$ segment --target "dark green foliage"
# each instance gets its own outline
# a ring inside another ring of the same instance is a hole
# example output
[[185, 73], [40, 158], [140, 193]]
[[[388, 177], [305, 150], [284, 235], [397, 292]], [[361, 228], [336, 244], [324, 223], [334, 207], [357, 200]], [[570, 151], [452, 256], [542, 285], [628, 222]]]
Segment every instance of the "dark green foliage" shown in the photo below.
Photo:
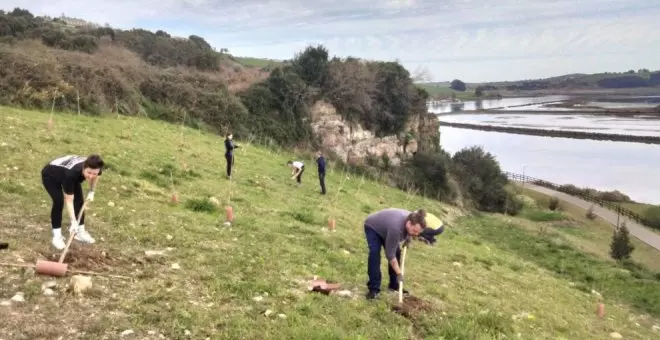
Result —
[[524, 203], [521, 199], [516, 196], [512, 194], [507, 192], [507, 200], [504, 212], [505, 213], [509, 215], [514, 216], [518, 215], [522, 210], [524, 207]]
[[402, 131], [404, 125], [412, 110], [412, 96], [418, 94], [415, 88], [410, 86], [411, 80], [409, 72], [400, 64], [393, 62], [381, 62], [376, 64], [377, 69], [376, 76], [377, 85], [376, 88], [377, 94], [375, 100], [375, 114], [374, 121], [368, 122], [367, 126], [377, 132], [377, 135], [388, 135], [398, 133]]
[[264, 134], [281, 144], [292, 144], [300, 141], [313, 142], [313, 134], [309, 122], [310, 88], [290, 66], [276, 68], [265, 81], [254, 85], [240, 94], [243, 105], [248, 109], [251, 115], [250, 131], [255, 134]]
[[554, 197], [550, 198], [548, 205], [548, 207], [551, 211], [555, 211], [559, 206], [559, 200], [558, 198], [553, 196]]
[[610, 256], [617, 261], [628, 260], [635, 248], [631, 241], [629, 237], [629, 233], [625, 221], [621, 223], [620, 228], [615, 228], [612, 236], [612, 240], [610, 246]]
[[426, 113], [427, 93], [413, 85], [408, 71], [397, 62], [363, 62], [354, 58], [328, 60], [328, 51], [322, 46], [313, 47], [309, 46], [294, 58], [290, 65], [281, 66], [274, 69], [265, 81], [255, 84], [240, 94], [243, 104], [255, 117], [250, 131], [259, 134], [266, 133], [280, 143], [289, 144], [294, 142], [318, 145], [308, 123], [311, 119], [310, 108], [316, 100], [324, 98], [334, 105], [344, 118], [353, 123], [361, 123], [365, 128], [374, 132], [377, 136], [394, 135], [403, 132], [405, 124], [412, 115]]
[[434, 153], [424, 152], [418, 152], [409, 160], [405, 162], [403, 167], [399, 170], [397, 178], [398, 178], [397, 184], [402, 188], [405, 184], [418, 189], [420, 193], [426, 193], [427, 196], [445, 200], [453, 199], [454, 196], [449, 186], [449, 174], [450, 158], [448, 154], [443, 151]]
[[660, 206], [652, 206], [647, 208], [644, 212], [643, 216], [646, 221], [646, 223], [649, 227], [653, 228], [658, 229], [660, 230]]
[[462, 81], [458, 79], [454, 79], [450, 84], [450, 88], [455, 90], [458, 91], [462, 92], [466, 91], [467, 88], [465, 83]]
[[455, 153], [452, 159], [452, 169], [460, 184], [463, 190], [463, 193], [474, 201], [478, 209], [489, 212], [496, 212], [505, 213], [510, 194], [504, 188], [508, 181], [506, 177], [502, 172], [498, 162], [497, 162], [492, 154], [484, 151], [481, 147], [473, 146], [474, 147], [465, 148]]
[[314, 47], [309, 46], [301, 53], [296, 55], [292, 62], [292, 66], [295, 71], [300, 77], [304, 81], [311, 86], [315, 86], [320, 88], [324, 87], [327, 80], [329, 64], [328, 51], [324, 46], [318, 45], [320, 46]]

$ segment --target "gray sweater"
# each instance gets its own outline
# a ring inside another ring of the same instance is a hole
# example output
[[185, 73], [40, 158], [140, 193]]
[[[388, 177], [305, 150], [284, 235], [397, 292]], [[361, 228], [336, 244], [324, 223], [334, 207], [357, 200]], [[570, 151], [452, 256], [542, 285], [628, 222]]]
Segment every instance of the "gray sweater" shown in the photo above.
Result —
[[408, 236], [405, 226], [406, 217], [413, 211], [395, 208], [389, 208], [370, 214], [366, 219], [364, 224], [372, 229], [383, 238], [385, 245], [385, 254], [388, 261], [390, 261], [395, 258], [399, 243], [405, 240]]

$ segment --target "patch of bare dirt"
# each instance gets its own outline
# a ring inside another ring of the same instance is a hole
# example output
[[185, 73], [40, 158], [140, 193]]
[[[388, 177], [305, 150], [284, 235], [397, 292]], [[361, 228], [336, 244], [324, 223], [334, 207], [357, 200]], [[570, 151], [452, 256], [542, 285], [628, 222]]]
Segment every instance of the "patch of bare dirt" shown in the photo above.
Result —
[[402, 305], [398, 303], [392, 306], [392, 310], [397, 313], [405, 317], [410, 319], [414, 319], [422, 314], [430, 312], [435, 309], [431, 303], [422, 299], [413, 296], [404, 297]]
[[[99, 273], [108, 272], [116, 272], [118, 268], [131, 265], [131, 261], [94, 246], [83, 246], [73, 243], [69, 249], [65, 257], [63, 262], [69, 265], [70, 270], [90, 271]], [[58, 262], [62, 252], [40, 252], [46, 260]]]

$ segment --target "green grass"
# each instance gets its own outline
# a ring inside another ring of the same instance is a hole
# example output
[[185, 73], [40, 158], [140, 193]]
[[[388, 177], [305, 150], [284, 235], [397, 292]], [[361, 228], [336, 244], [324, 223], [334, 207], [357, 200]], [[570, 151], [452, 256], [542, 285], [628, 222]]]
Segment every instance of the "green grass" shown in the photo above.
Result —
[[[492, 215], [459, 217], [458, 209], [366, 180], [362, 186], [359, 176], [346, 177], [331, 162], [326, 180], [330, 195], [320, 195], [314, 169], [304, 174], [302, 187], [296, 187], [285, 161], [292, 158], [303, 159], [313, 169], [312, 157], [240, 142], [232, 184], [225, 178], [222, 137], [151, 120], [111, 116], [105, 118], [71, 114], [55, 114], [55, 130], [47, 132], [48, 113], [0, 108], [0, 148], [3, 156], [0, 171], [0, 240], [10, 243], [10, 250], [0, 253], [0, 262], [34, 263], [45, 255], [57, 255], [50, 245], [49, 217], [50, 199], [40, 185], [39, 172], [44, 163], [64, 153], [101, 153], [110, 165], [101, 178], [85, 224], [99, 242], [93, 246], [72, 245], [70, 269], [95, 271], [131, 276], [133, 281], [95, 277], [93, 291], [78, 298], [63, 290], [69, 278], [58, 278], [55, 298], [41, 294], [40, 284], [53, 279], [22, 268], [0, 267], [0, 298], [2, 302], [22, 290], [27, 298], [23, 305], [0, 306], [2, 339], [77, 337], [83, 339], [117, 338], [122, 331], [133, 329], [135, 338], [155, 338], [162, 333], [166, 338], [217, 339], [497, 339], [506, 338], [541, 339], [603, 339], [616, 330], [627, 339], [649, 339], [657, 335], [650, 328], [659, 323], [657, 309], [658, 280], [641, 267], [627, 272], [610, 261], [577, 250], [568, 243], [546, 240], [527, 229], [538, 225], [521, 216], [515, 218]], [[443, 217], [451, 226], [433, 247], [414, 242], [406, 260], [406, 288], [431, 307], [409, 319], [390, 310], [397, 297], [386, 293], [379, 301], [365, 302], [366, 252], [362, 223], [370, 211], [391, 206], [412, 209], [423, 207]], [[308, 293], [305, 282], [315, 275], [342, 283], [344, 289], [353, 291], [356, 299]], [[230, 199], [236, 219], [230, 227], [223, 226], [225, 206]], [[597, 320], [594, 310], [598, 301], [606, 302], [607, 318]], [[327, 218], [336, 218], [337, 232], [326, 231]], [[164, 251], [163, 258], [146, 258], [145, 250]], [[175, 205], [169, 200], [175, 191], [181, 203]], [[585, 291], [599, 288], [603, 298]]]
[[644, 216], [646, 209], [652, 206], [651, 204], [642, 203], [634, 202], [623, 202], [625, 203], [621, 203], [621, 207], [629, 210], [641, 216]]
[[245, 66], [256, 67], [261, 68], [265, 68], [282, 64], [282, 61], [259, 58], [247, 57], [234, 57], [237, 62]]
[[543, 268], [576, 283], [579, 290], [589, 293], [594, 290], [607, 296], [619, 303], [629, 303], [651, 314], [660, 315], [660, 273], [654, 273], [636, 265], [629, 265], [624, 269], [602, 261], [596, 256], [585, 254], [571, 246], [561, 235], [540, 235], [518, 228], [509, 228], [507, 233], [500, 232], [504, 228], [510, 227], [506, 224], [491, 218], [486, 218], [482, 221], [465, 221], [466, 226], [470, 227], [480, 237], [488, 240], [499, 247], [506, 249], [523, 259], [537, 263]]
[[539, 222], [543, 222], [560, 221], [565, 219], [565, 215], [560, 212], [556, 211], [542, 210], [531, 209], [523, 211], [521, 215], [527, 218], [532, 221]]
[[[541, 215], [558, 213], [565, 218], [558, 222], [542, 223], [532, 226], [535, 231], [541, 227], [548, 232], [548, 226], [552, 226], [551, 230], [562, 235], [576, 247], [586, 253], [590, 253], [608, 261], [612, 261], [608, 254], [613, 230], [613, 226], [608, 222], [600, 218], [589, 220], [586, 216], [586, 211], [580, 207], [560, 201], [557, 212], [550, 212], [548, 208], [550, 197], [541, 193], [525, 188], [523, 194], [535, 202], [535, 208], [524, 210], [520, 215], [529, 220], [534, 220], [528, 215]], [[635, 237], [631, 237], [632, 242], [636, 249], [631, 256], [633, 260], [656, 272], [660, 272], [660, 253], [654, 248], [642, 242]], [[521, 190], [519, 185], [516, 190]]]
[[429, 93], [431, 97], [436, 98], [440, 97], [448, 99], [452, 97], [452, 93], [455, 94], [457, 99], [464, 100], [474, 100], [477, 98], [474, 94], [474, 89], [469, 88], [464, 92], [452, 90], [449, 86], [426, 84], [415, 84], [419, 87], [425, 90]]

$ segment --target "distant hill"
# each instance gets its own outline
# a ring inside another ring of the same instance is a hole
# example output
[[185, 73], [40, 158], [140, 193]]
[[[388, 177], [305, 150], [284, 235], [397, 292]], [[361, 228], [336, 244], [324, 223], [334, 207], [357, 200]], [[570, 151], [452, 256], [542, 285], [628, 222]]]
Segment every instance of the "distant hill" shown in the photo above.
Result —
[[608, 72], [592, 74], [586, 74], [578, 73], [538, 79], [476, 83], [462, 83], [466, 86], [464, 91], [453, 89], [450, 82], [428, 82], [416, 84], [429, 92], [431, 96], [437, 99], [450, 98], [453, 92], [456, 99], [470, 99], [480, 97], [474, 93], [481, 87], [481, 97], [501, 95], [506, 96], [511, 96], [521, 93], [551, 91], [590, 90], [612, 90], [656, 88], [660, 91], [660, 71], [651, 71], [647, 69], [641, 69], [622, 72]]

